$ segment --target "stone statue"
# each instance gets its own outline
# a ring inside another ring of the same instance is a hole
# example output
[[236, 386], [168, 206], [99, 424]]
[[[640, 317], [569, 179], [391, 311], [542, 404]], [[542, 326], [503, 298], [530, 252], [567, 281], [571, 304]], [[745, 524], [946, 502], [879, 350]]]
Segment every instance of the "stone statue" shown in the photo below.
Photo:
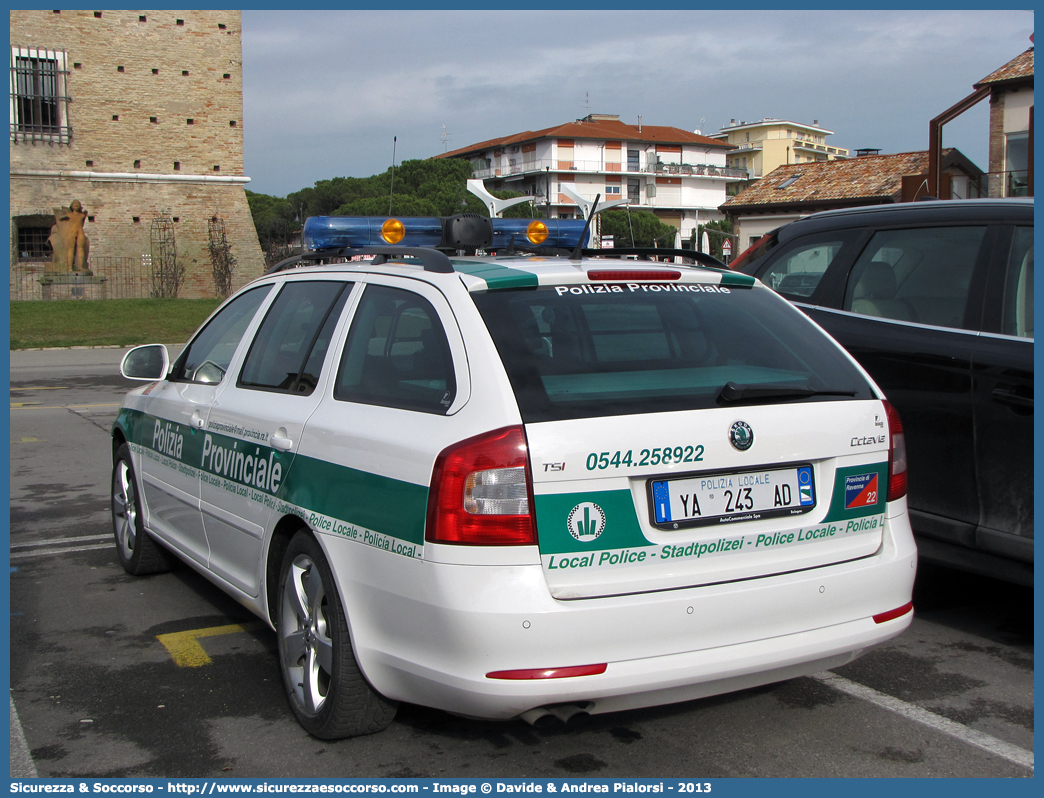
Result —
[[86, 271], [88, 262], [89, 248], [89, 241], [83, 229], [87, 214], [83, 212], [81, 203], [77, 200], [73, 200], [68, 209], [62, 208], [55, 209], [56, 223], [52, 226], [49, 241], [53, 250], [52, 263], [53, 270], [61, 272], [74, 271]]

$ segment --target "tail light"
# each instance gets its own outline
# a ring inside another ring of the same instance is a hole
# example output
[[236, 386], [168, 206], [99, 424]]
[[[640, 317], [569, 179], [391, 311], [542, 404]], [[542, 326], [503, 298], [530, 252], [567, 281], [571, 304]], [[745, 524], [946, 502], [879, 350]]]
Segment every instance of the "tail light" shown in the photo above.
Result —
[[910, 612], [914, 609], [912, 601], [908, 603], [887, 612], [881, 613], [873, 616], [873, 620], [878, 624], [887, 622], [903, 616]]
[[522, 426], [515, 426], [474, 437], [448, 447], [438, 456], [433, 471], [430, 489], [425, 537], [429, 542], [472, 545], [531, 545], [537, 543], [531, 474], [526, 440]]
[[890, 439], [889, 446], [889, 472], [887, 501], [891, 502], [905, 496], [907, 492], [907, 459], [903, 427], [898, 413], [890, 403], [886, 401], [883, 403], [885, 408]]
[[589, 665], [538, 669], [523, 669], [488, 672], [485, 677], [492, 679], [513, 680], [527, 680], [573, 678], [588, 675], [599, 675], [607, 671], [607, 663]]

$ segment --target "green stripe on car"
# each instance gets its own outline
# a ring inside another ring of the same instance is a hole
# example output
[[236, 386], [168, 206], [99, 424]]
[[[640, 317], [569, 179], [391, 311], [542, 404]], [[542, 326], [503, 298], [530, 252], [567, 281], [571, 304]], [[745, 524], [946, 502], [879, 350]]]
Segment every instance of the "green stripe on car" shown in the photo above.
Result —
[[483, 279], [487, 284], [487, 289], [491, 291], [534, 287], [538, 286], [538, 277], [532, 273], [507, 267], [493, 262], [486, 262], [476, 263], [460, 261], [453, 261], [454, 269], [459, 272]]
[[721, 278], [720, 285], [730, 287], [740, 287], [749, 288], [754, 285], [755, 279], [751, 276], [742, 273], [734, 272], [723, 272]]
[[414, 544], [423, 545], [427, 506], [428, 486], [415, 484], [299, 455], [282, 485], [279, 498], [297, 506], [360, 526], [373, 531]]
[[[314, 527], [408, 556], [419, 556], [419, 550], [409, 551], [366, 534], [372, 533], [423, 547], [428, 487], [300, 455], [293, 457], [255, 441], [238, 439], [212, 432], [202, 433], [187, 426], [146, 415], [140, 411], [124, 409], [115, 422], [129, 440], [139, 439], [143, 455], [170, 467], [190, 470], [214, 487], [223, 487], [232, 495], [236, 483], [253, 488], [259, 497], [266, 495], [279, 512], [297, 512], [306, 520], [321, 516], [332, 521], [329, 525], [313, 523]], [[361, 534], [353, 535], [352, 526]]]

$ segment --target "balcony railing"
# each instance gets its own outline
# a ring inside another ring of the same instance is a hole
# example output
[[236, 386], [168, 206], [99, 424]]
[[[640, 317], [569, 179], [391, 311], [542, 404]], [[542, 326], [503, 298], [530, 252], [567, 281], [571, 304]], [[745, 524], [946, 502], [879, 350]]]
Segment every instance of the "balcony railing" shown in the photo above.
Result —
[[794, 149], [828, 153], [844, 157], [848, 156], [848, 150], [843, 149], [830, 146], [800, 141], [794, 144]]
[[689, 175], [732, 178], [737, 179], [746, 179], [746, 169], [702, 164], [693, 165], [687, 164], [659, 164], [644, 171], [651, 173], [669, 175]]
[[1031, 197], [1028, 170], [1016, 170], [984, 173], [978, 176], [965, 176], [950, 175], [950, 199], [966, 199], [984, 197], [999, 197], [1004, 198]]
[[737, 168], [703, 164], [667, 164], [661, 163], [641, 167], [637, 170], [625, 163], [608, 163], [600, 161], [561, 161], [550, 159], [541, 159], [530, 161], [521, 161], [515, 164], [473, 170], [473, 178], [478, 179], [502, 178], [516, 176], [533, 175], [550, 171], [559, 172], [634, 174], [642, 174], [692, 176], [701, 176], [731, 179], [747, 179], [746, 170]]
[[1026, 197], [1031, 196], [1029, 192], [1029, 175], [1028, 170], [1021, 170], [1019, 171], [1011, 171], [1004, 173], [1005, 178], [1004, 182], [1005, 192], [1003, 196], [1008, 197]]

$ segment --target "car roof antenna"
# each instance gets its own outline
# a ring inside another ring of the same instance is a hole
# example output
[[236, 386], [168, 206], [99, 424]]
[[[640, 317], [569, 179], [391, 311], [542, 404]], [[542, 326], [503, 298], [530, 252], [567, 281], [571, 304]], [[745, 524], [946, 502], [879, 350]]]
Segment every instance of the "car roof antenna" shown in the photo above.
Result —
[[599, 192], [596, 196], [591, 208], [591, 210], [584, 228], [576, 247], [570, 255], [571, 259], [582, 259], [583, 243], [587, 235], [596, 213], [601, 194]]

